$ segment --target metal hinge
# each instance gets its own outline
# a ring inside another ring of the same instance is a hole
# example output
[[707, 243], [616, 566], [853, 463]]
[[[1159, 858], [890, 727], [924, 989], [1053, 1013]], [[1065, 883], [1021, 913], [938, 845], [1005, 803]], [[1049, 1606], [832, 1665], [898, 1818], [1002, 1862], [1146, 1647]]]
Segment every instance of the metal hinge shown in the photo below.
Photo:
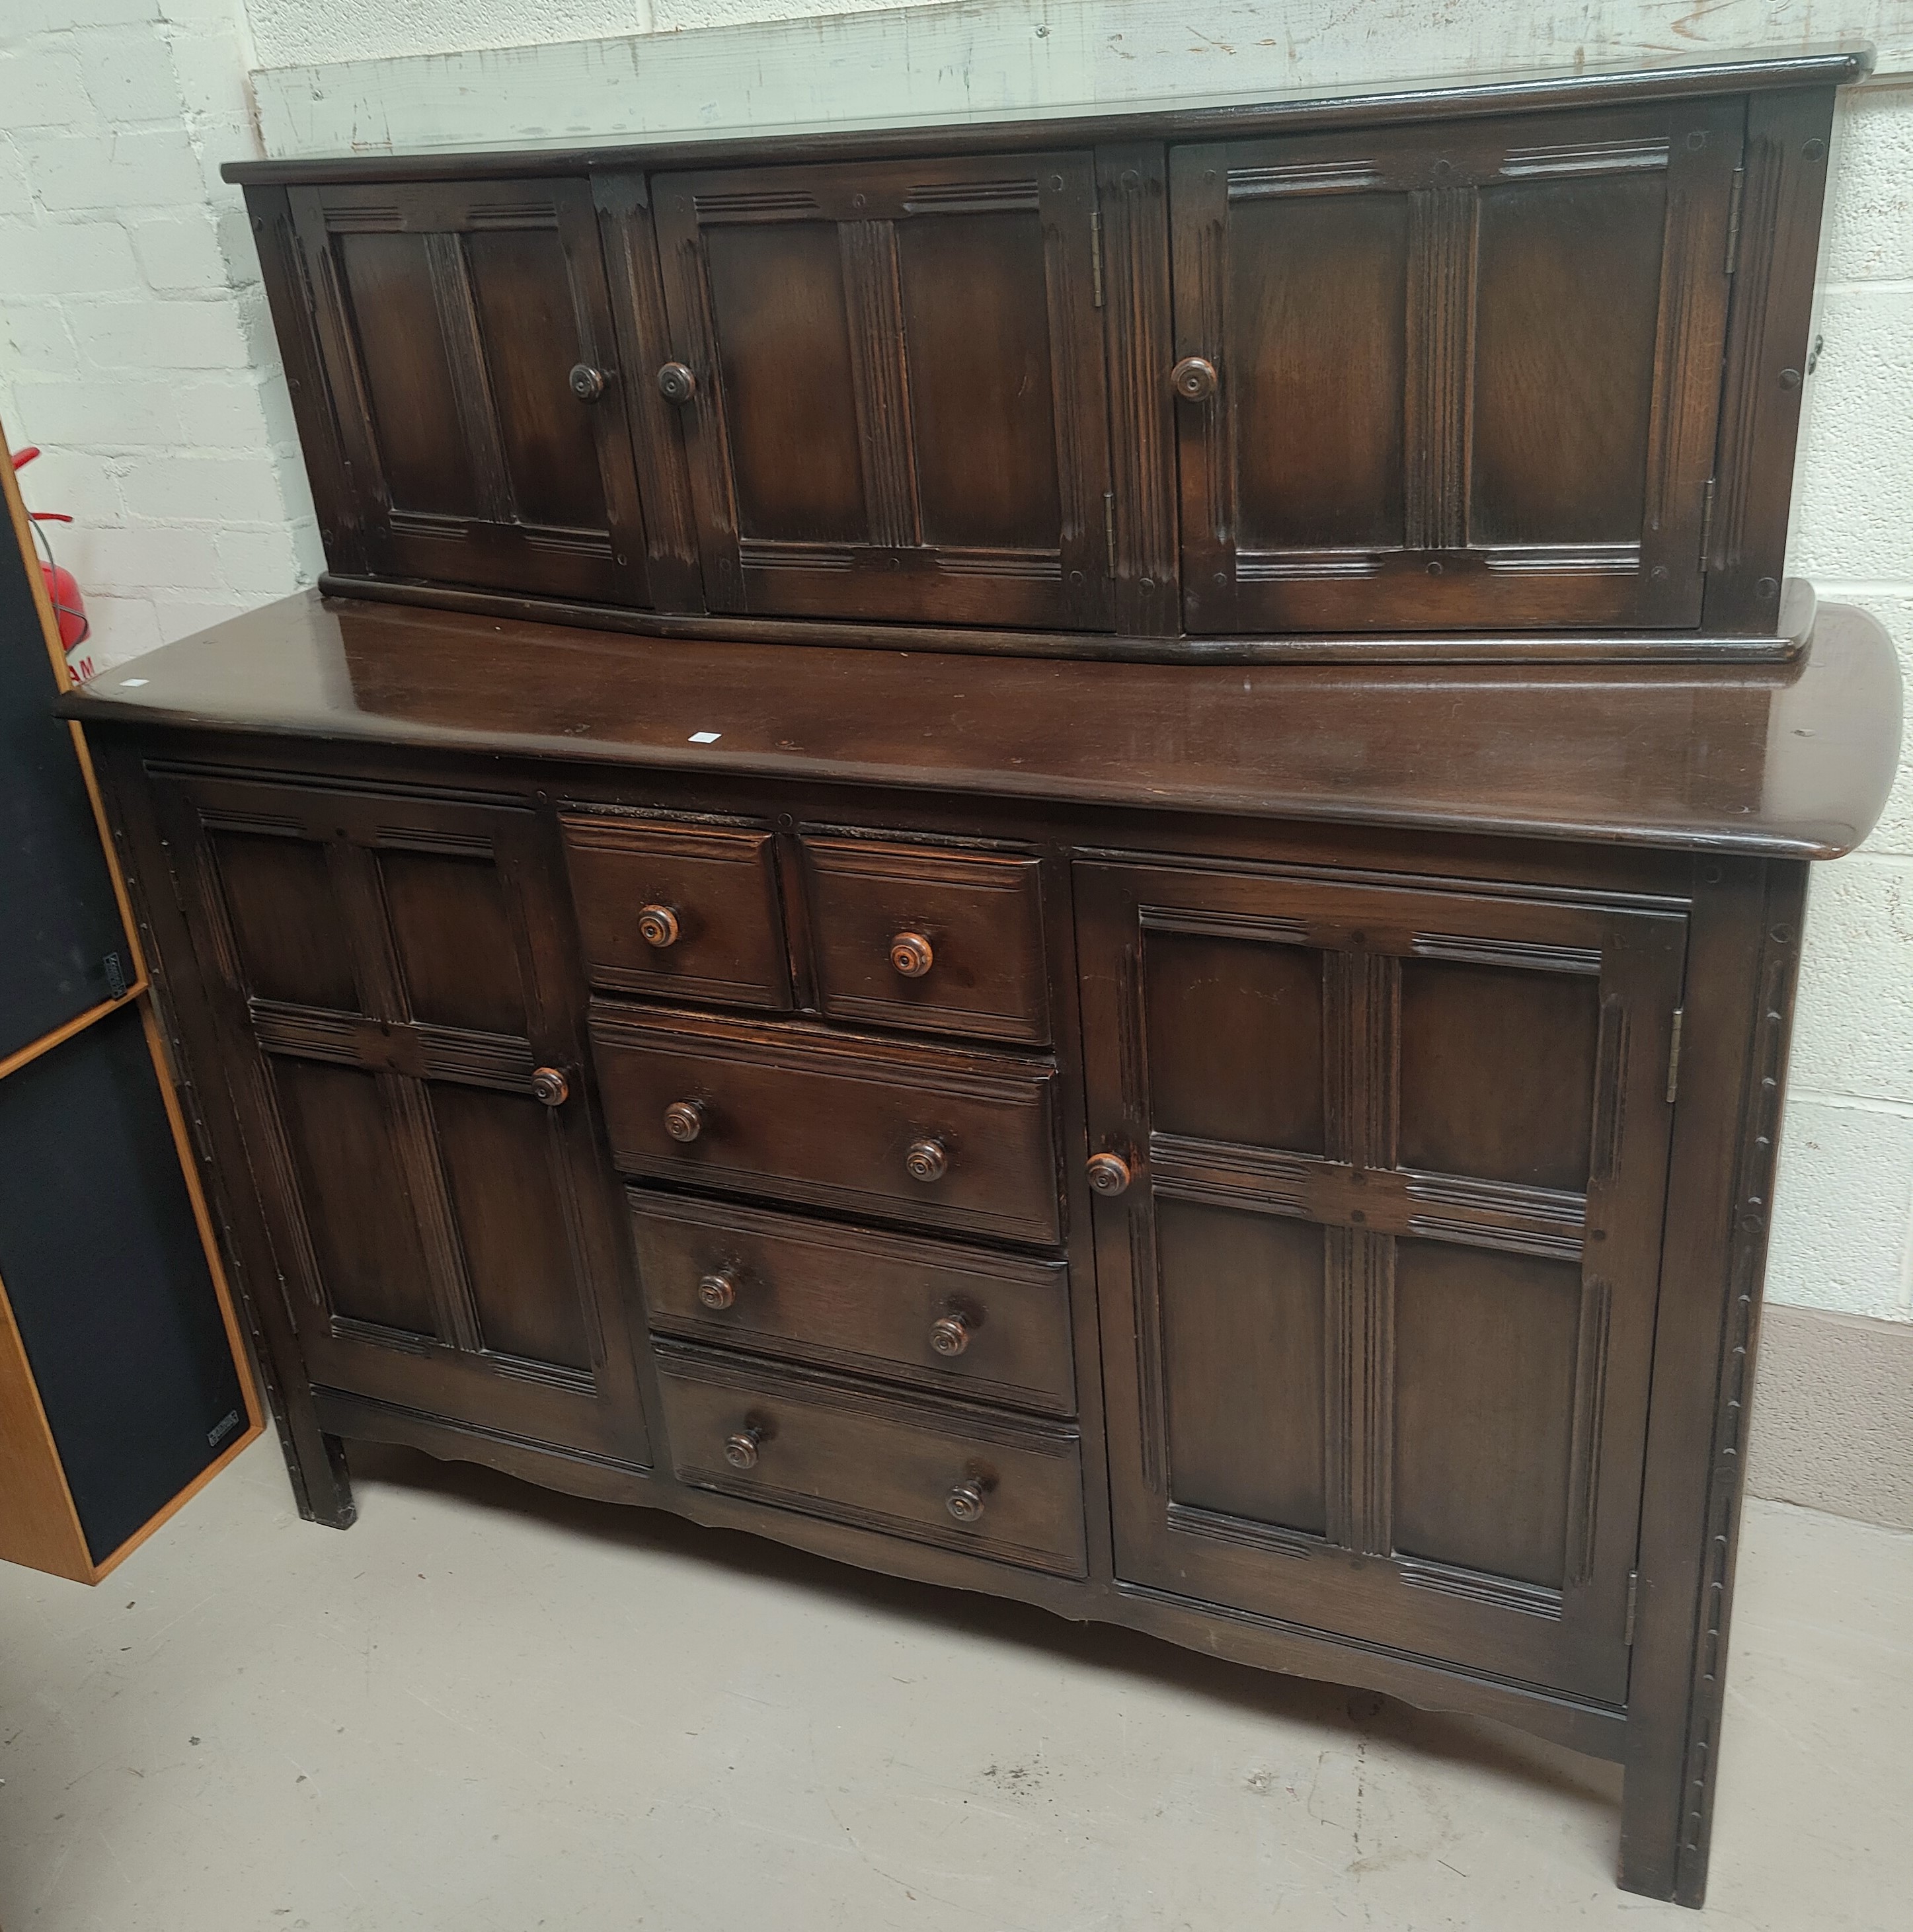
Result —
[[1676, 1008], [1672, 1016], [1671, 1036], [1667, 1072], [1665, 1099], [1668, 1103], [1673, 1104], [1677, 1098], [1680, 1062], [1685, 1008]]
[[1710, 476], [1704, 484], [1699, 545], [1699, 568], [1704, 574], [1707, 568], [1716, 490], [1716, 479]]
[[1090, 231], [1094, 307], [1100, 309], [1104, 306], [1102, 230], [1101, 214], [1099, 210], [1091, 212]]
[[1745, 174], [1744, 167], [1736, 167], [1731, 177], [1728, 212], [1724, 273], [1730, 277], [1737, 272]]
[[1638, 1569], [1630, 1570], [1628, 1578], [1623, 1640], [1624, 1646], [1632, 1646], [1635, 1641], [1639, 1576]]
[[1113, 578], [1117, 574], [1117, 553], [1116, 518], [1116, 496], [1113, 490], [1104, 494], [1104, 520], [1109, 574]]

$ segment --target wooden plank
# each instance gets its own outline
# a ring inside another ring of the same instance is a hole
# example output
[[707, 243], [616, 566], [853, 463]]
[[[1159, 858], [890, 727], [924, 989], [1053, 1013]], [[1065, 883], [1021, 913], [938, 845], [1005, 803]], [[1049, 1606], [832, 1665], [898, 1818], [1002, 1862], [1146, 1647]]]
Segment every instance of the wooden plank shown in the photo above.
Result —
[[78, 1582], [94, 1581], [91, 1558], [3, 1282], [0, 1282], [0, 1561], [15, 1562]]

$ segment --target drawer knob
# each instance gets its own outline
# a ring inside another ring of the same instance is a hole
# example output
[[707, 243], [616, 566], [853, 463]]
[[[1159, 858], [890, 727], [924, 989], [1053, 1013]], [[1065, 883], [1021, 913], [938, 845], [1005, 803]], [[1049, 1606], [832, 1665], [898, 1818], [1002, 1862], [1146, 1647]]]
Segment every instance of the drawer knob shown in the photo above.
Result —
[[682, 1100], [672, 1102], [665, 1109], [664, 1122], [667, 1132], [674, 1140], [686, 1144], [696, 1141], [703, 1129], [704, 1111], [701, 1102], [695, 1100]]
[[697, 1299], [704, 1307], [713, 1310], [722, 1310], [732, 1306], [736, 1298], [736, 1278], [731, 1270], [727, 1269], [702, 1276], [697, 1284]]
[[1212, 363], [1203, 357], [1191, 356], [1182, 358], [1174, 365], [1170, 374], [1170, 384], [1174, 394], [1181, 399], [1192, 401], [1206, 400], [1215, 394], [1218, 382], [1217, 372]]
[[929, 1333], [932, 1349], [940, 1356], [951, 1359], [963, 1354], [969, 1345], [972, 1330], [966, 1318], [960, 1313], [949, 1313], [932, 1322]]
[[532, 1096], [545, 1107], [554, 1108], [562, 1106], [569, 1096], [569, 1079], [561, 1070], [550, 1066], [539, 1066], [533, 1071], [530, 1082]]
[[953, 1486], [946, 1497], [946, 1508], [951, 1518], [961, 1523], [973, 1523], [980, 1519], [985, 1508], [986, 1492], [981, 1484], [974, 1478], [969, 1478]]
[[934, 963], [934, 952], [929, 938], [915, 931], [904, 931], [894, 934], [890, 944], [890, 961], [894, 970], [904, 977], [917, 978], [926, 975]]
[[660, 950], [674, 945], [680, 936], [680, 923], [674, 908], [662, 904], [650, 904], [641, 908], [637, 922], [640, 937], [650, 946]]
[[938, 1139], [927, 1137], [913, 1142], [906, 1151], [905, 1168], [911, 1178], [927, 1184], [940, 1180], [947, 1170], [948, 1160], [946, 1149]]
[[668, 401], [679, 406], [689, 402], [695, 393], [697, 384], [695, 374], [688, 366], [679, 362], [670, 362], [662, 365], [658, 371], [656, 380], [659, 390]]
[[585, 401], [594, 401], [602, 396], [606, 386], [607, 377], [605, 371], [584, 363], [581, 363], [572, 368], [568, 377], [569, 386], [575, 395]]
[[1108, 1198], [1122, 1195], [1130, 1186], [1132, 1177], [1130, 1165], [1122, 1156], [1105, 1151], [1092, 1156], [1087, 1164], [1088, 1178], [1093, 1191]]
[[756, 1466], [763, 1432], [760, 1426], [752, 1423], [727, 1437], [723, 1448], [727, 1462], [737, 1469], [749, 1469]]

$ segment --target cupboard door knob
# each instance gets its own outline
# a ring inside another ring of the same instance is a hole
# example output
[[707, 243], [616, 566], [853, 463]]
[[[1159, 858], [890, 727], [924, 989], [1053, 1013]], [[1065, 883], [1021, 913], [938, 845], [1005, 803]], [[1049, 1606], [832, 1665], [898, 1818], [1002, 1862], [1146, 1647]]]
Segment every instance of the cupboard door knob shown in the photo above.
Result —
[[975, 1522], [984, 1513], [987, 1496], [982, 1484], [972, 1478], [956, 1484], [949, 1492], [944, 1502], [949, 1516], [960, 1523]]
[[947, 1152], [941, 1142], [935, 1138], [926, 1138], [912, 1142], [906, 1152], [905, 1168], [911, 1178], [927, 1184], [941, 1179], [947, 1170]]
[[702, 1276], [697, 1284], [697, 1298], [703, 1307], [713, 1310], [722, 1310], [732, 1306], [736, 1298], [736, 1277], [731, 1270], [726, 1269]]
[[695, 374], [688, 366], [679, 362], [669, 362], [658, 370], [656, 380], [659, 390], [668, 401], [680, 405], [687, 403], [695, 396], [697, 385]]
[[901, 976], [915, 979], [926, 975], [935, 962], [932, 944], [927, 936], [914, 931], [904, 931], [894, 934], [890, 944], [890, 961], [894, 970]]
[[1214, 365], [1205, 358], [1193, 356], [1183, 358], [1175, 364], [1170, 374], [1170, 384], [1174, 394], [1181, 399], [1192, 401], [1206, 400], [1215, 394], [1218, 379]]
[[1131, 1184], [1132, 1175], [1129, 1163], [1122, 1156], [1106, 1151], [1092, 1156], [1087, 1164], [1088, 1178], [1093, 1190], [1108, 1198], [1123, 1194]]
[[703, 1130], [704, 1110], [701, 1102], [694, 1100], [682, 1100], [672, 1102], [665, 1109], [664, 1122], [667, 1132], [674, 1140], [686, 1144], [696, 1140]]
[[569, 385], [574, 394], [584, 401], [595, 401], [603, 394], [607, 382], [606, 372], [587, 364], [581, 363], [572, 368], [569, 375]]
[[641, 908], [638, 920], [638, 929], [641, 938], [653, 949], [663, 950], [675, 944], [680, 936], [680, 923], [674, 908], [661, 904], [650, 904]]
[[724, 1444], [724, 1455], [728, 1463], [739, 1470], [754, 1468], [758, 1460], [758, 1448], [763, 1433], [761, 1426], [750, 1424], [727, 1437]]
[[969, 1323], [961, 1314], [955, 1313], [943, 1316], [932, 1324], [929, 1331], [930, 1344], [934, 1352], [943, 1358], [953, 1358], [963, 1354], [969, 1345], [972, 1332]]
[[530, 1088], [533, 1096], [546, 1107], [554, 1108], [562, 1106], [569, 1096], [569, 1089], [567, 1077], [561, 1070], [550, 1066], [537, 1067], [531, 1076]]

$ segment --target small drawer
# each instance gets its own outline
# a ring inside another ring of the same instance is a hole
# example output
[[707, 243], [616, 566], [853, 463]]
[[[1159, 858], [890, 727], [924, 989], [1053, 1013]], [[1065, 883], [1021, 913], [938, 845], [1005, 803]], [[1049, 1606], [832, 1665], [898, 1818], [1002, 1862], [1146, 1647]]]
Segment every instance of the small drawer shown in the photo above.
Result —
[[812, 837], [803, 841], [816, 983], [821, 1011], [848, 1021], [1041, 1045], [1051, 1037], [1042, 937], [1039, 862], [1033, 859], [957, 852], [925, 846]]
[[879, 1040], [797, 1022], [771, 1025], [681, 1012], [663, 1014], [596, 999], [590, 1022], [605, 1120], [616, 1165], [629, 1175], [684, 1180], [887, 1219], [977, 1232], [1046, 1246], [1056, 1241], [1059, 1223], [1054, 1130], [1054, 1074], [1002, 1054]]
[[562, 819], [562, 830], [588, 978], [598, 986], [669, 999], [788, 1010], [793, 1004], [771, 833], [573, 814]]
[[653, 1328], [960, 1394], [1067, 1415], [1074, 1409], [1074, 1378], [1067, 1270], [1063, 1262], [1026, 1259], [874, 1230], [839, 1227], [750, 1208], [698, 1201], [635, 1186], [628, 1190], [643, 1292]]
[[684, 1484], [1056, 1574], [1081, 1576], [1086, 1570], [1079, 1437], [1062, 1425], [1011, 1422], [957, 1405], [890, 1396], [806, 1371], [776, 1372], [667, 1342], [656, 1349], [664, 1418], [676, 1475]]

